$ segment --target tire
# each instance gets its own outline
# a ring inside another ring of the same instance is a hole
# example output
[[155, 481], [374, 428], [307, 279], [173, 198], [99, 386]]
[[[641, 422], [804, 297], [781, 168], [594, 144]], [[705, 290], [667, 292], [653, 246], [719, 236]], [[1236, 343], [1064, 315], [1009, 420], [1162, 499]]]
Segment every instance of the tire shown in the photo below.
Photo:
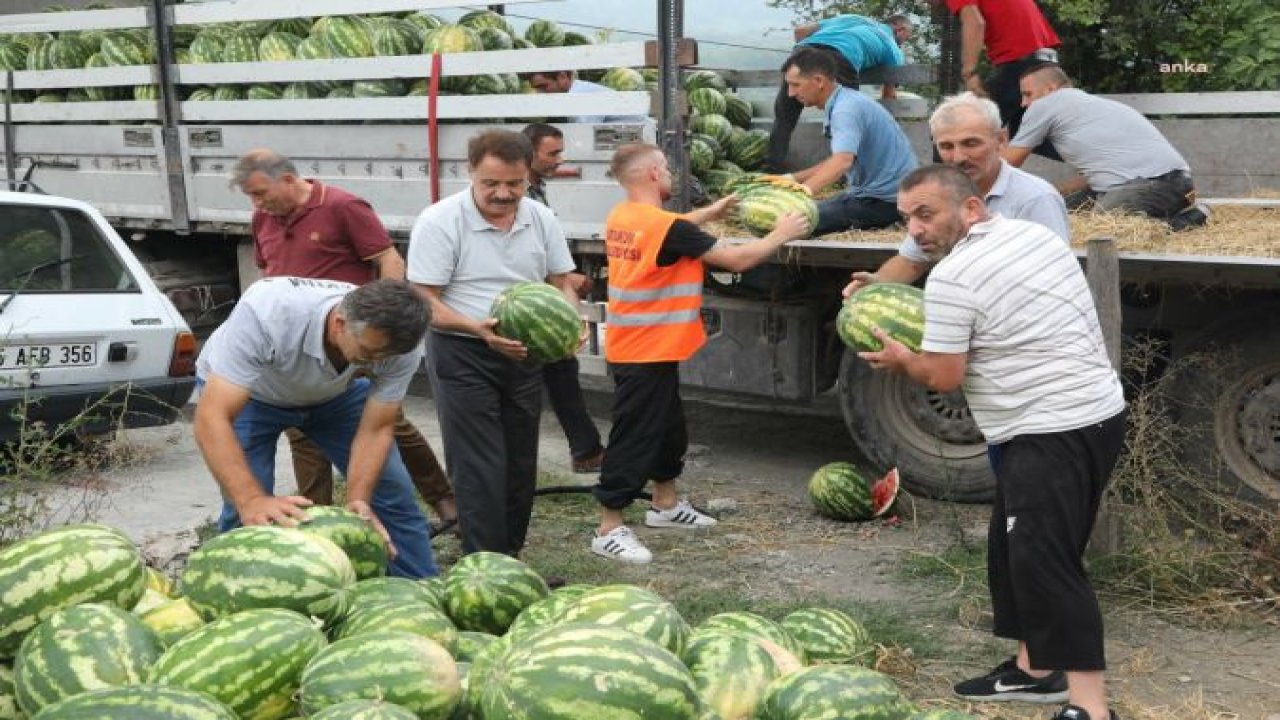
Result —
[[846, 351], [841, 362], [839, 396], [845, 421], [854, 442], [879, 473], [897, 466], [902, 486], [912, 493], [935, 499], [970, 503], [989, 502], [994, 498], [995, 481], [986, 452], [986, 444], [959, 392], [939, 393], [927, 389], [898, 374], [874, 370], [851, 351]]
[[[1274, 307], [1212, 328], [1191, 344], [1191, 352], [1203, 353], [1224, 363], [1210, 368], [1209, 378], [1190, 387], [1185, 394], [1195, 402], [1182, 417], [1196, 427], [1212, 430], [1212, 439], [1193, 444], [1202, 449], [1211, 444], [1217, 455], [1206, 462], [1203, 452], [1193, 452], [1191, 460], [1245, 492], [1273, 502], [1280, 501], [1280, 316], [1280, 307]], [[1198, 387], [1208, 381], [1210, 388]]]

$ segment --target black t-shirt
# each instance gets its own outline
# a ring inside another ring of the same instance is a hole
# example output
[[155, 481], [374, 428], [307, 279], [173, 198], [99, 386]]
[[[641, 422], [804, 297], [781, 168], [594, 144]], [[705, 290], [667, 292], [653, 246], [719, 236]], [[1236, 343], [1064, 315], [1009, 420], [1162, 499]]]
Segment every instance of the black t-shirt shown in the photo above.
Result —
[[678, 260], [685, 257], [697, 259], [715, 246], [718, 240], [704, 231], [695, 224], [687, 220], [677, 219], [669, 228], [657, 257], [657, 266], [664, 267], [674, 265]]

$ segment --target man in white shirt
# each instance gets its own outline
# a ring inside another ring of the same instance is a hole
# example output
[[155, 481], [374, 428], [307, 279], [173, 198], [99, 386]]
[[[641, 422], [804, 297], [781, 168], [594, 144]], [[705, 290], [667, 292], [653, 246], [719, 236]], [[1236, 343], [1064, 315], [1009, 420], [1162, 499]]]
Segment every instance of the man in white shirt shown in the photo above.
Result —
[[[1068, 214], [1062, 197], [1051, 184], [1040, 178], [1010, 165], [1001, 158], [1007, 144], [1007, 131], [1002, 127], [999, 109], [992, 100], [966, 92], [944, 100], [929, 118], [930, 130], [942, 162], [959, 168], [975, 182], [988, 209], [1005, 217], [1036, 222], [1052, 231], [1065, 241], [1069, 240]], [[914, 283], [933, 263], [908, 233], [900, 246], [898, 255], [888, 259], [875, 273], [855, 272], [844, 293], [846, 297], [870, 282]]]
[[[588, 93], [601, 93], [614, 92], [610, 88], [578, 78], [574, 71], [541, 71], [528, 74], [524, 77], [538, 93], [567, 93], [571, 94]], [[645, 123], [650, 122], [649, 118], [642, 116], [577, 116], [568, 118], [571, 123]]]
[[955, 693], [973, 700], [1069, 701], [1054, 720], [1117, 720], [1108, 707], [1104, 682], [1105, 659], [1101, 613], [1082, 560], [1104, 490], [1125, 441], [1125, 402], [1119, 378], [1110, 363], [1090, 291], [1076, 257], [1060, 239], [1041, 225], [989, 213], [974, 182], [956, 167], [939, 165], [917, 169], [902, 180], [898, 206], [920, 248], [937, 262], [925, 288], [925, 329], [921, 352], [916, 354], [878, 329], [884, 350], [858, 354], [875, 368], [901, 373], [939, 393], [961, 388], [977, 424], [989, 442], [997, 480], [988, 540], [988, 569], [996, 635], [1020, 642], [1017, 655], [988, 674], [956, 684]]

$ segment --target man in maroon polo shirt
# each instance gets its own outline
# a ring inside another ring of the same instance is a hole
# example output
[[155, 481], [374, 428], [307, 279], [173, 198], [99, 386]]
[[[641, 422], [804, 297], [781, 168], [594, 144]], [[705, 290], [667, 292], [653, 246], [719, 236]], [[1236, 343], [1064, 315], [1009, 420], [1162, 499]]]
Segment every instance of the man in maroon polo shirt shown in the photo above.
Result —
[[[1057, 49], [1062, 44], [1034, 0], [930, 0], [936, 6], [945, 5], [961, 22], [961, 60], [962, 76], [966, 89], [980, 95], [988, 96], [997, 103], [1010, 138], [1015, 137], [1025, 110], [1022, 106], [1019, 85], [1020, 75], [1033, 65], [1048, 62], [1057, 62]], [[977, 74], [980, 55], [984, 47], [993, 71], [984, 79]], [[1051, 145], [1046, 143], [1035, 149], [1037, 153], [1052, 159], [1061, 159]]]
[[[344, 190], [300, 177], [293, 161], [268, 149], [255, 149], [242, 156], [232, 170], [232, 183], [251, 199], [254, 209], [252, 221], [256, 264], [268, 276], [289, 276], [337, 280], [362, 285], [378, 278], [405, 279], [405, 264], [369, 203]], [[456, 523], [457, 513], [452, 490], [444, 471], [425, 438], [402, 414], [394, 432], [401, 455], [423, 499], [434, 507], [443, 529]], [[315, 503], [331, 505], [334, 493], [331, 465], [320, 449], [296, 429], [286, 433], [290, 443], [299, 492]]]

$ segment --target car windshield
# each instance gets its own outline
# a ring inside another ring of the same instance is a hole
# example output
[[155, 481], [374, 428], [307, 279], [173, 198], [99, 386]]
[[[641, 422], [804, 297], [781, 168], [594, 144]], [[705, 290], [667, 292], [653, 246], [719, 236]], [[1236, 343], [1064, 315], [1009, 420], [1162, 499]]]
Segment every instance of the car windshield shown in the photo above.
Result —
[[69, 209], [0, 203], [0, 292], [20, 291], [24, 294], [81, 292], [129, 292], [138, 290], [137, 282], [106, 239], [85, 213]]

